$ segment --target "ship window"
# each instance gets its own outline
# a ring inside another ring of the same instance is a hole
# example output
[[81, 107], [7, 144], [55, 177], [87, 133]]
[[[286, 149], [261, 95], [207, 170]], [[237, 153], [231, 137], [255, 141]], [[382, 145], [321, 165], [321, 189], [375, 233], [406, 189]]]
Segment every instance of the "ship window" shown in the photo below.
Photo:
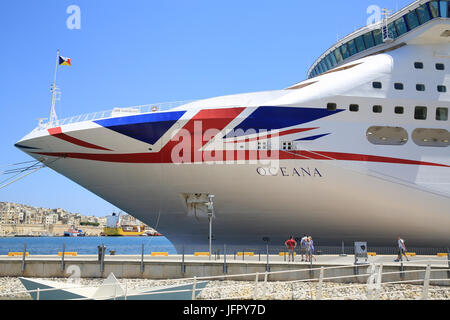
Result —
[[382, 87], [382, 83], [380, 82], [373, 82], [372, 84], [373, 88], [377, 89], [381, 89]]
[[403, 83], [394, 83], [394, 88], [397, 90], [403, 90], [404, 88], [404, 87]]
[[356, 41], [352, 40], [348, 42], [348, 47], [350, 54], [350, 55], [354, 55], [354, 54], [358, 53], [355, 43], [355, 42]]
[[394, 109], [395, 114], [404, 114], [404, 107], [402, 106], [396, 106]]
[[390, 23], [388, 26], [388, 29], [389, 33], [394, 39], [398, 37], [397, 31], [395, 27], [394, 23]]
[[447, 1], [440, 1], [440, 13], [441, 17], [448, 17], [448, 13], [449, 7]]
[[405, 22], [404, 17], [402, 17], [400, 18], [394, 22], [397, 30], [397, 34], [400, 36], [407, 32], [408, 30]]
[[379, 45], [383, 43], [383, 40], [382, 33], [381, 29], [377, 29], [373, 31], [373, 36], [375, 40], [375, 45]]
[[441, 63], [436, 63], [435, 67], [436, 65], [436, 70], [445, 70], [445, 65]]
[[382, 106], [380, 105], [374, 105], [373, 108], [373, 112], [376, 113], [382, 113]]
[[412, 138], [415, 143], [420, 146], [433, 147], [448, 147], [450, 139], [450, 134], [447, 130], [443, 129], [437, 129], [419, 128], [414, 130], [412, 134]]
[[430, 3], [429, 1], [429, 6], [432, 17], [432, 18], [436, 18], [439, 17], [439, 6], [438, 1], [431, 1]]
[[323, 60], [318, 64], [321, 65], [323, 73], [324, 72], [328, 71], [328, 69], [325, 61]]
[[333, 67], [330, 56], [328, 54], [325, 58], [325, 62], [326, 62], [328, 69], [329, 70], [333, 68]]
[[337, 109], [337, 104], [335, 103], [328, 103], [327, 106], [327, 110], [334, 111]]
[[425, 85], [423, 84], [416, 84], [416, 90], [419, 91], [425, 91]]
[[336, 48], [338, 49], [334, 50], [334, 54], [336, 58], [337, 62], [337, 63], [341, 63], [344, 59], [343, 60], [342, 54], [340, 50], [340, 48]]
[[332, 51], [329, 55], [331, 59], [332, 65], [333, 67], [337, 65], [337, 61], [335, 56], [333, 52]]
[[447, 92], [446, 86], [442, 85], [438, 85], [437, 88], [438, 92], [444, 93]]
[[411, 30], [419, 26], [419, 21], [415, 11], [412, 11], [405, 15], [407, 23], [409, 30]]
[[349, 107], [349, 110], [352, 112], [358, 112], [359, 110], [359, 105], [355, 104], [351, 104]]
[[403, 145], [407, 143], [408, 139], [408, 134], [406, 130], [400, 127], [375, 126], [368, 128], [366, 135], [369, 142], [376, 145]]
[[415, 108], [415, 112], [414, 119], [419, 120], [426, 120], [427, 116], [427, 107], [421, 106], [416, 106]]
[[423, 69], [424, 67], [423, 63], [421, 62], [415, 62], [414, 65], [415, 68], [418, 69]]
[[350, 53], [347, 46], [347, 43], [341, 46], [341, 50], [343, 58], [344, 59], [348, 59], [346, 58], [350, 57]]
[[358, 52], [361, 52], [365, 50], [365, 45], [363, 40], [363, 36], [361, 36], [357, 38], [356, 37], [355, 41]]
[[368, 33], [367, 33], [363, 35], [364, 39], [364, 42], [367, 49], [368, 49], [374, 46], [375, 44], [374, 45], [374, 40], [372, 36], [372, 33], [370, 32]]
[[420, 24], [423, 24], [427, 22], [432, 19], [431, 18], [430, 13], [428, 9], [428, 5], [425, 3], [416, 9]]
[[441, 121], [447, 121], [448, 119], [448, 108], [437, 108], [436, 111], [436, 120]]

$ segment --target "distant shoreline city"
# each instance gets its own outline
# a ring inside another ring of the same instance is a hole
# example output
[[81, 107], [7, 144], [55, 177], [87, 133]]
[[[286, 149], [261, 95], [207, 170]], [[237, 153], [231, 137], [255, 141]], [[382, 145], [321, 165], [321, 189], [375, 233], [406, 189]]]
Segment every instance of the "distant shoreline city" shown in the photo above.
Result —
[[[0, 237], [29, 236], [64, 236], [64, 232], [71, 228], [82, 229], [87, 236], [101, 236], [107, 223], [107, 217], [86, 216], [79, 213], [72, 213], [60, 208], [56, 209], [50, 209], [22, 204], [9, 202], [0, 202]], [[121, 215], [122, 224], [129, 225], [142, 225], [146, 230], [153, 231], [154, 230], [128, 214]]]

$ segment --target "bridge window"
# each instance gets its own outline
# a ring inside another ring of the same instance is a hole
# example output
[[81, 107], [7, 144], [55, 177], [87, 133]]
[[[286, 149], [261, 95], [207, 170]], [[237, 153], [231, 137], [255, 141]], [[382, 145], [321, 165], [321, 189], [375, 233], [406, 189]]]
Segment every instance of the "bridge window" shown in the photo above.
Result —
[[450, 139], [450, 134], [447, 130], [443, 129], [437, 129], [419, 128], [414, 130], [412, 134], [412, 138], [415, 143], [420, 146], [433, 147], [448, 147]]
[[416, 11], [412, 11], [405, 15], [407, 23], [409, 30], [411, 30], [419, 26], [419, 21], [417, 16]]
[[383, 40], [382, 33], [381, 29], [377, 29], [373, 31], [373, 37], [375, 41], [375, 45], [379, 45], [383, 43]]
[[443, 93], [447, 92], [446, 86], [442, 85], [438, 85], [437, 88], [438, 92]]
[[337, 48], [334, 52], [335, 58], [336, 56], [337, 63], [341, 63], [344, 59], [342, 56], [342, 54], [340, 50], [340, 48]]
[[348, 43], [348, 50], [349, 48], [350, 55], [354, 55], [354, 54], [358, 53], [358, 51], [354, 40], [350, 40]]
[[436, 70], [445, 70], [445, 65], [441, 63], [436, 63], [435, 67], [436, 65]]
[[400, 36], [407, 32], [408, 30], [405, 21], [404, 17], [400, 17], [402, 18], [397, 19], [394, 23], [396, 27], [398, 36]]
[[373, 108], [373, 112], [376, 113], [382, 113], [382, 106], [380, 105], [374, 105]]
[[349, 110], [352, 112], [358, 112], [359, 110], [359, 105], [355, 104], [351, 104], [349, 107]]
[[397, 31], [394, 23], [390, 23], [388, 26], [388, 31], [389, 33], [394, 39], [398, 37]]
[[414, 65], [415, 68], [418, 69], [423, 69], [424, 67], [423, 63], [421, 62], [415, 62]]
[[381, 89], [382, 87], [382, 83], [380, 82], [373, 82], [372, 84], [373, 88], [377, 89]]
[[426, 120], [427, 118], [427, 107], [421, 106], [416, 106], [415, 108], [415, 112], [414, 119], [419, 120]]
[[438, 1], [431, 1], [430, 3], [429, 1], [429, 6], [432, 17], [432, 18], [436, 18], [439, 17], [439, 6]]
[[443, 18], [449, 17], [448, 12], [450, 8], [449, 9], [448, 2], [446, 1], [440, 1], [440, 13], [441, 17], [445, 17]]
[[372, 36], [372, 32], [371, 32], [364, 34], [364, 42], [367, 49], [368, 49], [374, 46], [375, 45], [374, 40]]
[[329, 55], [331, 59], [332, 65], [333, 67], [337, 65], [338, 64], [335, 56], [333, 52], [332, 51]]
[[408, 134], [406, 130], [400, 127], [375, 126], [368, 128], [366, 135], [369, 142], [376, 145], [404, 145], [408, 140]]
[[344, 59], [348, 59], [346, 58], [350, 57], [350, 53], [348, 49], [347, 44], [345, 44], [341, 46], [341, 50], [343, 58]]
[[416, 9], [420, 24], [423, 24], [431, 20], [431, 16], [428, 7], [429, 6], [425, 3]]
[[402, 106], [396, 106], [394, 109], [395, 114], [404, 114], [404, 107]]
[[441, 121], [447, 121], [448, 119], [448, 108], [437, 108], [436, 111], [436, 120]]
[[325, 61], [329, 70], [333, 68], [333, 66], [331, 60], [330, 55], [328, 55], [325, 57]]
[[359, 36], [359, 37], [355, 39], [355, 41], [358, 52], [361, 52], [365, 50], [366, 49], [365, 46], [363, 39], [363, 36]]
[[394, 88], [397, 90], [403, 90], [404, 88], [404, 87], [403, 83], [394, 83]]
[[425, 91], [425, 85], [423, 84], [416, 84], [416, 90], [419, 91]]

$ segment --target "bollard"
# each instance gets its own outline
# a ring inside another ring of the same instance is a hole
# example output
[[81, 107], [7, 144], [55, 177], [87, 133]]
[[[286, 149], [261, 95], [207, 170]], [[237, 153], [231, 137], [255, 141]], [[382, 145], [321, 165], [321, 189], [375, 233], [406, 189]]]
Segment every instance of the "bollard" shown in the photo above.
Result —
[[22, 260], [22, 273], [25, 269], [25, 264], [26, 248], [26, 243], [24, 243], [24, 250]]
[[182, 257], [181, 272], [183, 275], [186, 271], [185, 260], [185, 253], [184, 244], [182, 247]]
[[429, 263], [426, 268], [424, 280], [423, 291], [422, 293], [421, 300], [428, 300], [429, 291], [430, 277], [431, 270], [431, 266]]
[[141, 273], [144, 273], [145, 268], [144, 261], [144, 245], [142, 242], [141, 258], [141, 267], [140, 269]]
[[192, 300], [196, 300], [196, 284], [197, 280], [196, 276], [194, 276], [194, 280], [192, 290]]
[[65, 269], [65, 264], [64, 260], [65, 252], [65, 243], [63, 243], [62, 253], [61, 264], [61, 271], [64, 271]]
[[324, 274], [324, 267], [322, 266], [320, 270], [319, 282], [317, 295], [316, 298], [317, 300], [321, 300], [322, 296], [322, 290]]

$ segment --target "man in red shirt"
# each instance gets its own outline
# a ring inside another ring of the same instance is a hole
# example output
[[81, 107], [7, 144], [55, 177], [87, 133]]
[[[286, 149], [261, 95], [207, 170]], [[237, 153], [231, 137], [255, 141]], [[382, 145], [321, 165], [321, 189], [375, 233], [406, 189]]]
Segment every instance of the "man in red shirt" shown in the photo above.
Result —
[[289, 254], [289, 263], [291, 260], [291, 256], [292, 258], [292, 262], [294, 262], [294, 255], [295, 249], [297, 245], [297, 242], [293, 239], [292, 235], [285, 243], [286, 248], [287, 247]]

